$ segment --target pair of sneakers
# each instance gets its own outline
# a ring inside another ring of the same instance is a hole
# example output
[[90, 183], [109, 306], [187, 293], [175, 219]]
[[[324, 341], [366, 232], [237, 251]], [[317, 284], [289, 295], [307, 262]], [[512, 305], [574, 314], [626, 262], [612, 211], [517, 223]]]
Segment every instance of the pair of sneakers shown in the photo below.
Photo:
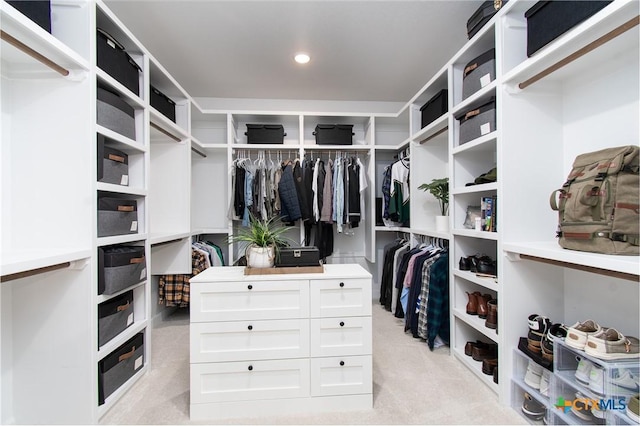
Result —
[[587, 354], [600, 359], [606, 360], [629, 359], [640, 358], [640, 340], [635, 337], [627, 337], [615, 329], [602, 327], [593, 320], [586, 321], [577, 323], [568, 328], [565, 342], [567, 345], [576, 349], [584, 350]]
[[594, 364], [583, 356], [579, 361], [575, 374], [576, 380], [599, 396], [604, 396], [608, 394], [615, 397], [622, 397], [627, 398], [639, 392], [640, 392], [640, 376], [629, 369], [623, 367], [614, 369], [611, 372], [612, 376], [609, 383], [608, 388], [605, 393], [605, 376], [607, 373], [604, 368]]
[[547, 317], [535, 314], [533, 314], [528, 317], [529, 330], [527, 338], [529, 350], [541, 356], [549, 362], [553, 362], [553, 353], [554, 341], [557, 339], [564, 339], [567, 335], [567, 327], [560, 323], [554, 323]]
[[527, 370], [524, 378], [524, 382], [528, 385], [537, 390], [544, 396], [548, 396], [550, 376], [550, 371], [542, 366], [538, 364], [533, 360], [530, 359], [528, 363]]

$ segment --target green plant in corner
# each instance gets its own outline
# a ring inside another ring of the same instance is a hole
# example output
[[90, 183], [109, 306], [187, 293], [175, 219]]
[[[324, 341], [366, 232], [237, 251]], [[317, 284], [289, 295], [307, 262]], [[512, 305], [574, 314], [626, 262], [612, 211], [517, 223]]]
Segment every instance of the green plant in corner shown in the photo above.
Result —
[[448, 216], [449, 200], [449, 182], [448, 177], [444, 177], [446, 178], [433, 179], [431, 183], [426, 184], [426, 183], [419, 186], [418, 189], [425, 191], [428, 191], [438, 200], [442, 216]]
[[248, 227], [241, 227], [232, 235], [228, 237], [228, 243], [244, 243], [245, 254], [248, 249], [253, 247], [266, 248], [273, 248], [275, 255], [279, 255], [279, 248], [289, 246], [290, 239], [283, 235], [292, 228], [283, 224], [279, 217], [275, 216], [269, 219], [258, 219], [251, 214]]

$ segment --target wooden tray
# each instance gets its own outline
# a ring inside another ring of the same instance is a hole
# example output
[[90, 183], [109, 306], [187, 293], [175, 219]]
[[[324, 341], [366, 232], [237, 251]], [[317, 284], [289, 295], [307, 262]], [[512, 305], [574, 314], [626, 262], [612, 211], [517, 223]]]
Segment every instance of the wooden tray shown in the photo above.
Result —
[[323, 273], [324, 269], [322, 265], [317, 266], [297, 267], [282, 267], [260, 268], [253, 268], [245, 267], [244, 271], [244, 275], [263, 275], [286, 274], [295, 274], [318, 273]]

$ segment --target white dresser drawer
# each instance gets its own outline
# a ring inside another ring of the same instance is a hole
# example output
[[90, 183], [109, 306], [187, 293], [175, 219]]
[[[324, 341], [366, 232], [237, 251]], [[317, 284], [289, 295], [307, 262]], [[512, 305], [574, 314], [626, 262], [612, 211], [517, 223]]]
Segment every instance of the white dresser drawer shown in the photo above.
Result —
[[291, 320], [268, 320], [196, 323], [191, 324], [190, 331], [190, 351], [192, 363], [208, 362], [254, 360], [309, 357], [309, 319], [293, 319]]
[[371, 279], [331, 279], [327, 280], [310, 280], [310, 305], [311, 317], [315, 318], [326, 317], [357, 316], [364, 316], [371, 315], [372, 298], [371, 293]]
[[372, 353], [372, 324], [371, 317], [338, 317], [334, 318], [311, 319], [311, 356], [316, 357], [336, 356], [359, 355], [368, 355]]
[[232, 401], [309, 397], [309, 359], [290, 359], [289, 360], [267, 361], [256, 361], [221, 363], [191, 364], [190, 370], [190, 400], [192, 404], [197, 403]]
[[190, 315], [192, 322], [223, 321], [263, 319], [283, 319], [308, 317], [309, 309], [309, 283], [305, 280], [288, 280], [283, 282], [272, 281], [215, 282], [195, 283], [191, 287]]
[[372, 393], [372, 356], [366, 356], [339, 357], [321, 358], [311, 358], [311, 396], [323, 396], [357, 394], [367, 394]]

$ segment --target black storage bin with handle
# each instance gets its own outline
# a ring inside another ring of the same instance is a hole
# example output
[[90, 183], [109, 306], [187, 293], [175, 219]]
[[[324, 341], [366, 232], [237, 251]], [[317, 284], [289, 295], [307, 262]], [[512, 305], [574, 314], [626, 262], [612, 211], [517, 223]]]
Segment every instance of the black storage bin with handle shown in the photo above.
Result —
[[474, 13], [467, 22], [467, 33], [468, 39], [471, 39], [493, 16], [506, 4], [508, 0], [489, 0], [483, 2], [479, 8]]
[[50, 0], [7, 0], [8, 5], [9, 4], [26, 16], [49, 33], [51, 33], [51, 4]]
[[348, 124], [317, 124], [314, 133], [317, 145], [352, 145], [352, 138], [354, 134], [352, 130], [354, 125]]
[[463, 73], [463, 99], [467, 98], [495, 80], [496, 71], [495, 60], [495, 49], [490, 49], [472, 60], [465, 67]]
[[120, 134], [133, 140], [136, 138], [134, 108], [127, 103], [116, 93], [101, 87], [97, 87], [97, 123], [106, 128]]
[[152, 107], [175, 123], [176, 117], [175, 102], [154, 87], [150, 86], [151, 91], [150, 96], [150, 103]]
[[98, 375], [99, 405], [103, 405], [106, 399], [144, 366], [144, 335], [141, 331], [108, 355], [98, 363]]
[[97, 32], [97, 66], [104, 71], [131, 91], [139, 96], [139, 73], [141, 69], [138, 65], [125, 50], [123, 46], [109, 34], [98, 27]]
[[124, 152], [105, 145], [106, 138], [102, 135], [98, 133], [97, 137], [98, 141], [97, 149], [98, 153], [97, 158], [97, 180], [100, 182], [128, 186], [129, 181], [128, 168], [128, 155]]
[[592, 0], [580, 1], [567, 0], [563, 1], [539, 1], [524, 13], [527, 20], [527, 54], [529, 57], [558, 37], [596, 13], [612, 2], [610, 1], [598, 1]]
[[421, 107], [421, 127], [424, 128], [425, 127], [440, 117], [448, 111], [448, 92], [445, 88], [435, 95], [426, 103]]
[[319, 249], [316, 247], [287, 247], [279, 249], [279, 253], [276, 255], [275, 266], [280, 267], [295, 267], [316, 266], [320, 266]]
[[98, 294], [105, 294], [110, 295], [136, 284], [146, 279], [147, 276], [146, 271], [145, 250], [144, 246], [111, 246], [98, 248]]
[[455, 117], [460, 122], [459, 130], [459, 146], [496, 130], [496, 109], [495, 98], [491, 98], [490, 100], [477, 107]]
[[133, 290], [130, 290], [98, 305], [98, 347], [102, 346], [107, 343], [127, 328], [133, 324], [134, 320], [134, 307]]
[[115, 198], [104, 196], [98, 196], [98, 237], [103, 237], [119, 235], [134, 234], [138, 232], [137, 205], [137, 201], [129, 199]]
[[246, 124], [248, 130], [244, 133], [247, 137], [247, 142], [250, 144], [283, 144], [286, 134], [282, 125], [278, 124]]

